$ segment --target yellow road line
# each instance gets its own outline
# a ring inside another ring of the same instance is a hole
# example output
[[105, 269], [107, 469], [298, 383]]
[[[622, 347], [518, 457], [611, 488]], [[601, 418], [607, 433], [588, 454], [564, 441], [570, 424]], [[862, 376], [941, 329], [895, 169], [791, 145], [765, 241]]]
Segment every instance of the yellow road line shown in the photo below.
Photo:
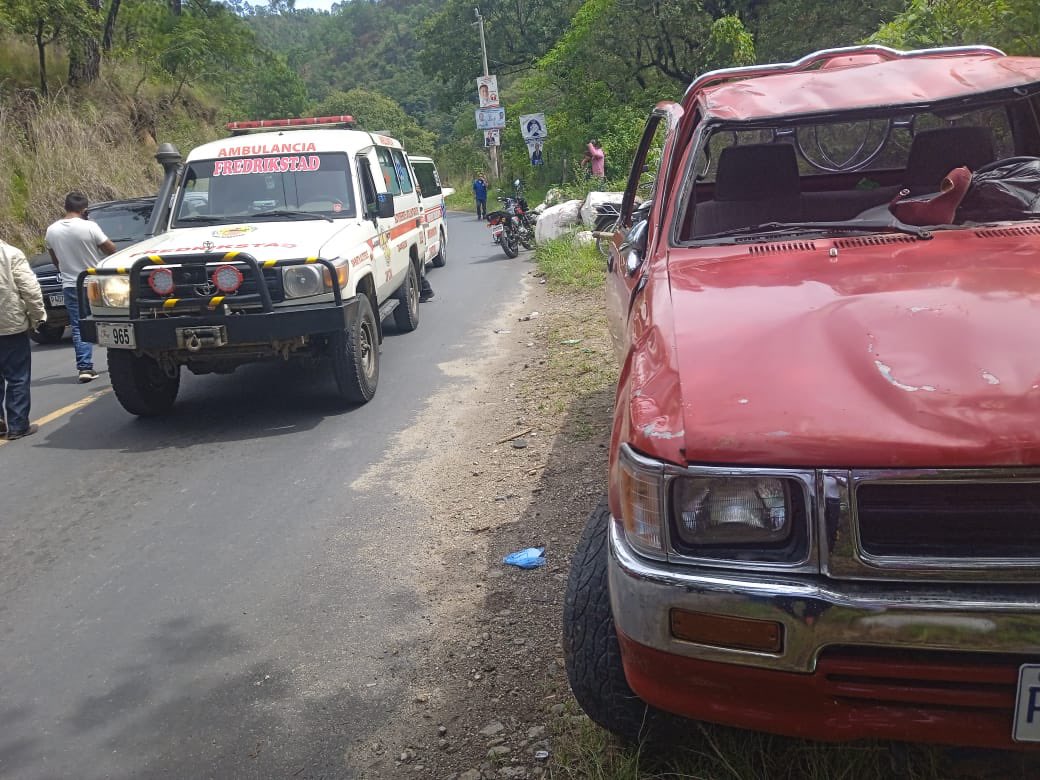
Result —
[[[35, 420], [34, 422], [41, 427], [67, 415], [86, 407], [100, 398], [112, 392], [111, 386], [91, 394], [79, 400]], [[10, 443], [5, 439], [0, 439], [0, 447]]]

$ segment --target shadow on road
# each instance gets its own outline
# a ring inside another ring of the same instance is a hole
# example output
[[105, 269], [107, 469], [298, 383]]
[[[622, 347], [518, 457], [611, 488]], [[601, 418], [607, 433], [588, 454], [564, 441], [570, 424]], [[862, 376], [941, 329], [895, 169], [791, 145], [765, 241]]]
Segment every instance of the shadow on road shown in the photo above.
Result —
[[40, 446], [73, 450], [117, 450], [127, 452], [149, 452], [165, 448], [265, 439], [314, 429], [327, 417], [352, 414], [361, 407], [343, 407], [334, 396], [330, 372], [322, 366], [260, 364], [242, 367], [232, 375], [207, 375], [196, 378], [184, 372], [180, 398], [169, 415], [153, 418], [136, 418], [123, 410], [114, 395], [108, 395], [72, 414], [67, 423], [50, 431]]
[[[0, 775], [55, 776], [75, 760], [60, 748], [62, 738], [88, 747], [76, 776], [83, 778], [102, 777], [237, 777], [350, 778], [356, 776], [345, 760], [349, 747], [367, 739], [384, 720], [386, 711], [376, 697], [345, 689], [299, 690], [297, 671], [275, 658], [255, 660], [244, 639], [224, 623], [203, 624], [188, 616], [162, 623], [131, 652], [141, 662], [114, 670], [101, 686], [87, 684], [92, 693], [70, 704], [68, 718], [47, 725], [48, 740], [18, 735], [6, 742], [0, 736]], [[26, 704], [0, 711], [0, 724], [8, 734], [27, 731], [33, 710]]]

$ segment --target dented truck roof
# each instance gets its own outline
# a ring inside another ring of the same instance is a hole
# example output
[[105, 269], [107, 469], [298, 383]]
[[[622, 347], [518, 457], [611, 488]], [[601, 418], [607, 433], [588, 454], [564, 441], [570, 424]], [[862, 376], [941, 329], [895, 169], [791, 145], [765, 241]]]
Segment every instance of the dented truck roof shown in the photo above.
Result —
[[726, 121], [750, 121], [939, 103], [1017, 88], [1040, 88], [1040, 58], [1010, 57], [987, 47], [899, 52], [878, 45], [819, 53], [787, 65], [738, 68], [707, 74], [693, 83], [687, 93], [687, 111], [695, 105], [705, 118]]

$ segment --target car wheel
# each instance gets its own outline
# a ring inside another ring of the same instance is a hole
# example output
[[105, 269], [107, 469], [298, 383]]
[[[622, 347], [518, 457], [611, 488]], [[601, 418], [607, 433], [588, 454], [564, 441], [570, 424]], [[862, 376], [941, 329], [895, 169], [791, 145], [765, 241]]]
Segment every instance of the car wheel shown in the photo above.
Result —
[[566, 668], [571, 688], [580, 706], [593, 721], [627, 742], [636, 743], [664, 735], [667, 727], [675, 718], [646, 704], [630, 688], [625, 677], [610, 602], [607, 571], [609, 510], [605, 498], [590, 516], [572, 559], [565, 597], [563, 619], [563, 645]]
[[439, 252], [432, 260], [432, 265], [435, 267], [445, 267], [447, 260], [447, 240], [443, 228], [440, 231], [440, 239]]
[[412, 332], [418, 327], [419, 321], [418, 307], [420, 290], [417, 271], [414, 265], [409, 262], [409, 268], [405, 281], [396, 295], [400, 303], [393, 312], [395, 324], [401, 332]]
[[65, 326], [48, 326], [44, 325], [40, 330], [29, 330], [29, 337], [38, 344], [53, 344], [61, 341], [65, 330]]
[[135, 356], [132, 351], [109, 349], [108, 354], [108, 369], [113, 390], [121, 405], [132, 414], [147, 417], [165, 415], [172, 409], [179, 391], [180, 375], [179, 366], [173, 376], [169, 376], [155, 359], [147, 356]]
[[375, 395], [379, 377], [379, 337], [378, 324], [369, 299], [363, 294], [360, 298], [358, 317], [348, 328], [331, 334], [329, 341], [333, 370], [340, 398], [345, 402], [355, 404], [367, 403]]

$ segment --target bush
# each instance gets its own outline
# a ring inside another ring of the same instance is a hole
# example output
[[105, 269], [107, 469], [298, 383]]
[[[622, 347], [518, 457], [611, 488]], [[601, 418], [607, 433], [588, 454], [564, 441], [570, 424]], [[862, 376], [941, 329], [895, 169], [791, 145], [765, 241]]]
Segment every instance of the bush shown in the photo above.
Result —
[[558, 288], [563, 287], [593, 288], [603, 284], [606, 276], [606, 260], [593, 245], [578, 245], [571, 236], [548, 241], [538, 245], [535, 251], [536, 262], [551, 286]]

